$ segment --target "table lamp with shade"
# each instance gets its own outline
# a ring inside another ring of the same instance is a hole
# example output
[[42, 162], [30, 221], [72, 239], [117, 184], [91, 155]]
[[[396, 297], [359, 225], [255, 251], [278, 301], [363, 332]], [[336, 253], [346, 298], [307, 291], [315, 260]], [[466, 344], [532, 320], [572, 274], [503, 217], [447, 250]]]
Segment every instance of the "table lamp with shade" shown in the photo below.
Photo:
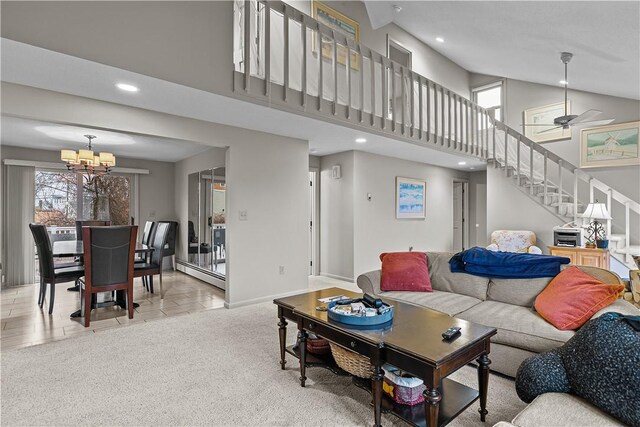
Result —
[[582, 217], [592, 220], [587, 229], [587, 247], [593, 247], [597, 246], [599, 248], [606, 249], [608, 246], [608, 241], [605, 228], [599, 220], [608, 220], [612, 219], [605, 204], [603, 203], [598, 203], [597, 200], [593, 203], [589, 203], [586, 209], [582, 215]]

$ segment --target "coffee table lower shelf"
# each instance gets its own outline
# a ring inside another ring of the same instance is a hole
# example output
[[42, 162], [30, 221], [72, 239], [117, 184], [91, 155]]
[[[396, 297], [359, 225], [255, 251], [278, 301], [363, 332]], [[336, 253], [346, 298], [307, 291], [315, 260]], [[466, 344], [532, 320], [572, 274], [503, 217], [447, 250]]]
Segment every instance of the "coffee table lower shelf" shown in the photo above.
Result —
[[[478, 391], [445, 377], [442, 381], [440, 389], [442, 397], [439, 408], [438, 426], [445, 426], [477, 400], [480, 396]], [[382, 402], [382, 411], [394, 415], [413, 426], [426, 426], [425, 409], [424, 403], [411, 406], [397, 403], [384, 394]], [[371, 393], [371, 379], [363, 379], [349, 374], [338, 366], [330, 353], [326, 355], [319, 355], [307, 352], [306, 357], [306, 368], [319, 367], [327, 369], [340, 376], [351, 376], [354, 385]], [[299, 350], [293, 346], [286, 347], [286, 352], [299, 360]]]

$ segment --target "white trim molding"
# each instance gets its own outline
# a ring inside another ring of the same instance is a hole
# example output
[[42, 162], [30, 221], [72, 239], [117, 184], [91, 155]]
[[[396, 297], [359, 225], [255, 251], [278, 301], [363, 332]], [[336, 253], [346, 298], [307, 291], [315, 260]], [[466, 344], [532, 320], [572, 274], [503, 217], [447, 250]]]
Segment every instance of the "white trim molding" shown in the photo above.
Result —
[[[67, 166], [62, 163], [34, 161], [25, 160], [6, 159], [2, 161], [5, 165], [34, 167], [40, 169], [67, 170]], [[115, 167], [111, 169], [114, 173], [129, 174], [138, 174], [147, 175], [151, 172], [147, 169], [129, 168], [119, 167]]]

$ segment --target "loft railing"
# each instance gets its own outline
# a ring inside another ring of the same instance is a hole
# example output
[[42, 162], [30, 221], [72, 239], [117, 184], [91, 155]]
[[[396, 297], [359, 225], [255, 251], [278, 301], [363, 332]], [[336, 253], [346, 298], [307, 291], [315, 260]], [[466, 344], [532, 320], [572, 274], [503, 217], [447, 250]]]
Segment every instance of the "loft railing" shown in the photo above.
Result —
[[374, 132], [440, 149], [485, 159], [504, 168], [505, 174], [514, 173], [518, 185], [527, 187], [531, 196], [542, 196], [545, 206], [548, 198], [554, 198], [558, 214], [580, 223], [581, 200], [593, 201], [601, 191], [615, 220], [607, 220], [607, 231], [623, 231], [625, 240], [625, 262], [631, 262], [630, 252], [631, 232], [632, 216], [640, 215], [640, 204], [618, 192], [515, 130], [494, 119], [492, 113], [462, 96], [395, 62], [347, 36], [326, 26], [281, 1], [234, 0], [234, 92], [270, 106], [364, 128], [370, 132]]
[[490, 127], [491, 119], [488, 111], [460, 95], [393, 61], [345, 35], [328, 27], [281, 1], [235, 1], [234, 14], [234, 58], [236, 91], [253, 97], [260, 96], [272, 106], [322, 114], [337, 121], [343, 121], [406, 139], [427, 143], [444, 149], [484, 158], [491, 139]]

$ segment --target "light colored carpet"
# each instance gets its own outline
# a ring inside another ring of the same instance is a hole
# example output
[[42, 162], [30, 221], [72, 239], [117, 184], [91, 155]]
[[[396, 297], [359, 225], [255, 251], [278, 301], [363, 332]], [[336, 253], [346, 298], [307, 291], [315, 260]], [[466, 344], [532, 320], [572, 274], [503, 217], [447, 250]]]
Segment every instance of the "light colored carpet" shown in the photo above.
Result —
[[[214, 310], [146, 323], [3, 353], [1, 363], [1, 425], [218, 425], [233, 426], [256, 425], [372, 425], [373, 417], [369, 394], [353, 385], [348, 377], [339, 377], [321, 368], [307, 369], [307, 387], [302, 389], [298, 382], [297, 360], [289, 356], [288, 370], [282, 371], [279, 366], [276, 309], [271, 303], [231, 310]], [[490, 426], [501, 420], [510, 420], [525, 406], [516, 396], [512, 381], [492, 374], [490, 380], [487, 423], [480, 423], [475, 403], [450, 425]], [[451, 377], [475, 388], [477, 381], [475, 368], [464, 367]], [[387, 414], [383, 419], [383, 425], [404, 425], [396, 418]], [[290, 325], [289, 334], [292, 340], [295, 326]]]

